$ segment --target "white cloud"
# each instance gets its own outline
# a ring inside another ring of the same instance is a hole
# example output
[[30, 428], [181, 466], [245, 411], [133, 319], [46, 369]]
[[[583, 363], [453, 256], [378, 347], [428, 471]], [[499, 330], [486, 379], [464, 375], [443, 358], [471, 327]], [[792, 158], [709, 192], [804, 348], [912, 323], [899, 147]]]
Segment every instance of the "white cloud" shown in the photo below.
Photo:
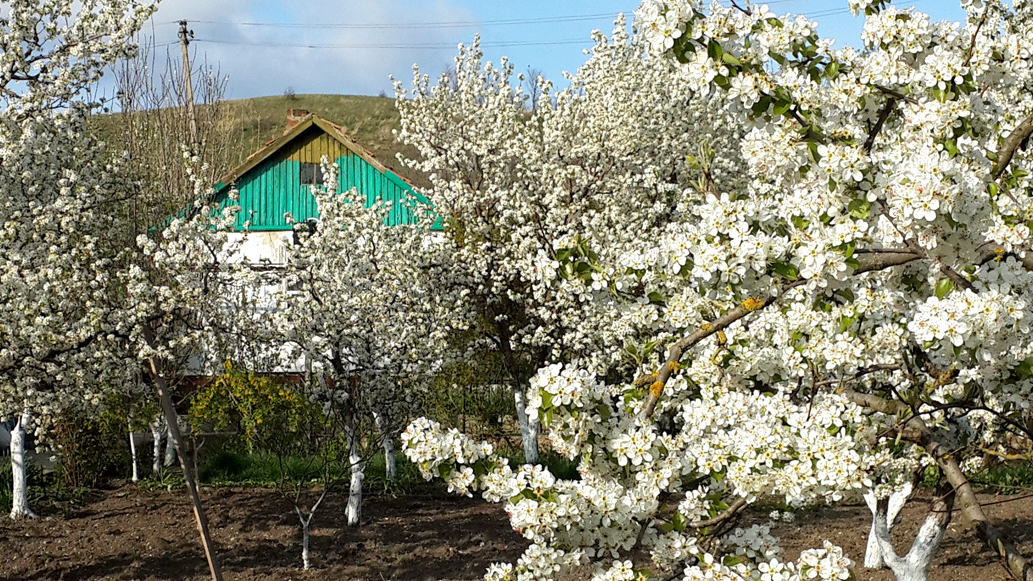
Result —
[[[421, 1], [415, 0], [311, 0], [288, 2], [264, 0], [164, 0], [144, 34], [153, 34], [157, 45], [176, 42], [177, 20], [186, 19], [195, 36], [191, 52], [195, 60], [204, 57], [229, 79], [226, 97], [231, 99], [281, 94], [289, 87], [296, 93], [391, 94], [390, 74], [408, 84], [413, 63], [418, 61], [425, 72], [435, 74], [451, 62], [457, 42], [470, 42], [476, 27], [350, 28], [304, 28], [277, 26], [250, 26], [246, 22], [268, 22], [337, 24], [471, 22], [476, 19], [469, 10], [452, 0]], [[427, 50], [369, 47], [384, 45], [440, 45], [450, 47], [444, 50]], [[337, 45], [333, 48], [306, 48], [297, 45]], [[178, 45], [166, 47], [178, 58]]]

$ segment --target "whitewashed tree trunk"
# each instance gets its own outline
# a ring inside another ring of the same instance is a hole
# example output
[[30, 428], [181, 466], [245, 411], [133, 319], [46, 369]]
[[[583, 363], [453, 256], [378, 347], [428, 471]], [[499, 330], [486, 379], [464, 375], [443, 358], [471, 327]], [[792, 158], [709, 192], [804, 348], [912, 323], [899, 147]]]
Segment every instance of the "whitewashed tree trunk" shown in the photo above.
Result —
[[392, 436], [389, 429], [389, 423], [382, 413], [374, 413], [375, 424], [382, 440], [385, 462], [385, 476], [388, 481], [395, 481], [397, 474], [397, 470], [394, 445]]
[[164, 433], [164, 421], [163, 417], [159, 415], [149, 424], [153, 438], [153, 446], [152, 475], [159, 476], [162, 471], [162, 464], [161, 460], [162, 450], [162, 440]]
[[875, 536], [883, 562], [893, 573], [897, 581], [928, 581], [928, 573], [935, 551], [942, 540], [946, 529], [951, 519], [954, 497], [953, 488], [933, 502], [930, 513], [920, 529], [908, 553], [902, 557], [897, 556], [893, 547], [887, 522], [888, 501], [878, 501], [873, 512], [873, 519]]
[[310, 557], [310, 525], [313, 517], [319, 506], [325, 497], [327, 491], [325, 487], [320, 496], [309, 511], [307, 516], [304, 515], [299, 507], [295, 504], [295, 510], [302, 527], [302, 554], [303, 570], [309, 570], [311, 566]]
[[[868, 539], [864, 562], [864, 567], [872, 569], [880, 569], [886, 566], [883, 558], [876, 532], [875, 514], [877, 509], [877, 501], [873, 491], [869, 490], [864, 496], [865, 501], [873, 515], [873, 520]], [[913, 490], [913, 485], [909, 482], [900, 489], [893, 492], [889, 497], [886, 519], [887, 531], [891, 530], [899, 513]]]
[[362, 492], [362, 485], [364, 478], [365, 463], [359, 453], [358, 446], [358, 435], [354, 427], [350, 425], [346, 428], [349, 446], [349, 461], [351, 468], [351, 475], [348, 502], [346, 509], [347, 525], [352, 526], [357, 526], [361, 518]]
[[37, 518], [31, 510], [28, 505], [25, 442], [25, 435], [31, 421], [30, 411], [25, 408], [11, 433], [10, 451], [12, 466], [12, 508], [10, 514], [11, 519], [28, 518]]
[[529, 464], [537, 464], [539, 460], [538, 439], [538, 422], [532, 422], [528, 417], [526, 411], [526, 395], [523, 389], [514, 389], [514, 397], [518, 423], [525, 455], [525, 462]]
[[[172, 437], [169, 437], [170, 431], [167, 420], [166, 422], [164, 431], [166, 435], [166, 442], [164, 454], [164, 467], [172, 467], [177, 461], [177, 454], [174, 441]], [[183, 433], [182, 429], [177, 422], [177, 427], [179, 427], [181, 433]]]
[[131, 454], [132, 470], [132, 482], [139, 482], [138, 454], [136, 444], [136, 435], [133, 430], [132, 423], [130, 420], [129, 425], [129, 441]]

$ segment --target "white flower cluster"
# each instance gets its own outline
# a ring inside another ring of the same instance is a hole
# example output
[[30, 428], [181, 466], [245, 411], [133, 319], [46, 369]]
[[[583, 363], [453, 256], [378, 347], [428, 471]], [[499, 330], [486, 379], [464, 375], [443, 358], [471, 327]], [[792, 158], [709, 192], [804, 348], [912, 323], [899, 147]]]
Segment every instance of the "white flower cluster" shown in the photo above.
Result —
[[[502, 328], [513, 360], [530, 368], [526, 410], [540, 421], [556, 451], [579, 462], [580, 479], [567, 481], [530, 467], [515, 469], [484, 456], [465, 464], [455, 434], [424, 428], [407, 450], [462, 490], [486, 490], [489, 498], [509, 501], [510, 522], [531, 540], [593, 565], [598, 578], [626, 579], [642, 566], [683, 573], [686, 578], [846, 579], [850, 562], [833, 546], [806, 553], [795, 563], [779, 562], [762, 531], [721, 530], [725, 513], [768, 494], [792, 505], [837, 501], [936, 461], [913, 442], [885, 438], [896, 419], [860, 407], [911, 409], [952, 449], [978, 441], [986, 450], [1026, 417], [1033, 383], [1031, 254], [1033, 156], [1020, 147], [1033, 111], [1032, 27], [998, 3], [965, 3], [970, 18], [963, 26], [933, 22], [920, 12], [895, 10], [882, 0], [850, 2], [865, 18], [866, 51], [833, 48], [805, 18], [775, 17], [763, 8], [646, 0], [637, 13], [636, 36], [597, 37], [597, 47], [554, 106], [525, 111], [503, 68], [482, 64], [477, 46], [460, 55], [458, 89], [416, 77], [413, 98], [400, 103], [404, 137], [422, 149], [419, 167], [435, 175], [428, 195], [455, 223], [445, 285], [480, 307], [480, 327]], [[723, 545], [701, 547], [699, 530], [718, 527]], [[979, 451], [964, 448], [958, 462], [977, 467]], [[519, 566], [492, 569], [497, 578], [525, 574]], [[641, 548], [650, 550], [652, 565], [633, 560]]]

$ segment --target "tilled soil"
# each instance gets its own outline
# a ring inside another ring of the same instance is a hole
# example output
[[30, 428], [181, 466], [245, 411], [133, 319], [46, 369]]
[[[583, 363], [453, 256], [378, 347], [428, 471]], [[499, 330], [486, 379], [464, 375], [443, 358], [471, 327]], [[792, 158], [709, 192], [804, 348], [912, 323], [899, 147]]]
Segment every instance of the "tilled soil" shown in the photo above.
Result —
[[[273, 490], [218, 488], [203, 491], [226, 581], [299, 581], [480, 579], [490, 562], [517, 560], [527, 543], [509, 528], [503, 508], [475, 499], [450, 496], [430, 488], [409, 494], [370, 496], [365, 502], [362, 528], [344, 525], [344, 495], [329, 495], [313, 520], [312, 555], [314, 570], [300, 571], [300, 529], [291, 504]], [[7, 522], [0, 529], [0, 581], [47, 580], [164, 581], [168, 580], [203, 581], [209, 577], [185, 491], [143, 491], [127, 486], [102, 493], [84, 507], [34, 521]], [[807, 511], [798, 515], [794, 523], [777, 526], [789, 559], [808, 547], [820, 547], [825, 538], [841, 546], [857, 563], [857, 579], [891, 580], [887, 571], [868, 571], [861, 566], [871, 516], [863, 506], [846, 506]], [[993, 581], [1009, 579], [992, 552], [984, 548], [973, 533], [962, 525], [957, 514], [935, 559], [930, 581], [976, 580]], [[983, 496], [988, 514], [1020, 547], [1027, 556], [1033, 555], [1033, 498]], [[911, 500], [893, 534], [899, 551], [905, 553], [928, 509], [928, 501]], [[763, 519], [759, 513], [748, 516], [746, 521]]]

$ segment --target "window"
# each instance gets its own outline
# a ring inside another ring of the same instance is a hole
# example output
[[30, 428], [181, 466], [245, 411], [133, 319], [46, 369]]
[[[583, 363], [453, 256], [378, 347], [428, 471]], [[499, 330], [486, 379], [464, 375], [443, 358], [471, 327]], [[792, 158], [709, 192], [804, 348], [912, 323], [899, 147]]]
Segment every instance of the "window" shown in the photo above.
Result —
[[300, 183], [303, 185], [323, 185], [324, 181], [322, 172], [319, 164], [303, 162], [300, 165]]

